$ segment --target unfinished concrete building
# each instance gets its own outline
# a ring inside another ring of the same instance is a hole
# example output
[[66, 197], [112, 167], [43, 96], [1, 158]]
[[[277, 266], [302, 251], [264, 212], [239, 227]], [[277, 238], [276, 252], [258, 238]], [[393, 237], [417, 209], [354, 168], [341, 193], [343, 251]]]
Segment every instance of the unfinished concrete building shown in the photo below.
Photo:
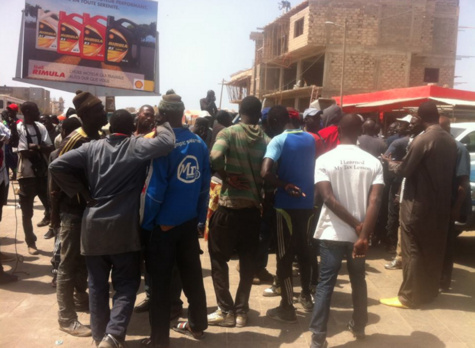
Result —
[[255, 95], [266, 101], [266, 105], [281, 104], [303, 110], [316, 98], [338, 96], [342, 85], [343, 57], [345, 62], [343, 78], [343, 95], [363, 93], [394, 88], [417, 86], [432, 83], [453, 88], [457, 41], [459, 0], [308, 0], [294, 7], [258, 32], [252, 32], [250, 38], [255, 41], [255, 60], [253, 68], [232, 75], [228, 84], [228, 93], [235, 104], [248, 94]]

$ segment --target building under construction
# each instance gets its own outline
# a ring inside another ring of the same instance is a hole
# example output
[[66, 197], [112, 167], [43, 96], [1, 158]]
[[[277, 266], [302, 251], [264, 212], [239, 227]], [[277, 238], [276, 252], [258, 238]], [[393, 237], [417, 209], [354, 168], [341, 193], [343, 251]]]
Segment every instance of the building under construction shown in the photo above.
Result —
[[254, 66], [250, 69], [235, 73], [227, 83], [228, 93], [232, 103], [238, 103], [247, 95], [254, 95], [265, 101], [266, 105], [280, 104], [303, 110], [318, 97], [331, 97], [340, 95], [341, 88], [344, 95], [370, 92], [388, 89], [435, 84], [453, 88], [458, 27], [459, 0], [307, 0], [294, 7], [273, 22], [266, 25], [259, 31], [250, 33], [250, 37], [255, 43], [255, 53]]

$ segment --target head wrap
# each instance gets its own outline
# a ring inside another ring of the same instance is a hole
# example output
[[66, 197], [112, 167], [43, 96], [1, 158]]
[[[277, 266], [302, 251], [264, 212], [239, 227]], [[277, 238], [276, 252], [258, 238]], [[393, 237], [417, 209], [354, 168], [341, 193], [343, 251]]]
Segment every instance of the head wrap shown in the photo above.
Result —
[[185, 108], [184, 104], [181, 99], [181, 96], [177, 95], [173, 90], [169, 90], [162, 98], [158, 107], [159, 110], [164, 112], [168, 111], [177, 112], [183, 112]]
[[287, 107], [287, 109], [289, 116], [290, 119], [299, 120], [300, 120], [300, 116], [299, 111], [293, 108], [289, 107]]
[[88, 92], [84, 92], [80, 90], [76, 91], [76, 95], [73, 99], [73, 103], [76, 109], [77, 114], [80, 115], [91, 109], [95, 106], [102, 103], [100, 99]]

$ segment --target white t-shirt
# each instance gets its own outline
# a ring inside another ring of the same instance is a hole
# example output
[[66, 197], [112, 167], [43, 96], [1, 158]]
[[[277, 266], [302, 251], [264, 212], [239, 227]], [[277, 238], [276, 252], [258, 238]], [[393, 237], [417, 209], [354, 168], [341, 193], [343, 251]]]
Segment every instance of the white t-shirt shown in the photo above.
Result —
[[[27, 138], [26, 126], [33, 143], [38, 144], [49, 145], [53, 145], [50, 139], [47, 131], [44, 125], [38, 122], [35, 122], [38, 128], [39, 132], [39, 138], [37, 135], [35, 129], [33, 125], [27, 125], [22, 122], [17, 124], [17, 128], [19, 136], [18, 152], [30, 149], [29, 148]], [[36, 177], [31, 167], [31, 162], [19, 154], [18, 175], [18, 179], [23, 178], [27, 178]], [[44, 155], [46, 162], [47, 159]]]
[[[344, 145], [340, 144], [334, 149], [322, 155], [316, 160], [315, 173], [315, 183], [326, 181], [330, 181], [335, 198], [348, 210], [348, 212], [358, 220], [363, 221], [365, 217], [368, 203], [368, 196], [372, 185], [379, 184], [384, 184], [382, 166], [378, 159], [354, 145]], [[324, 204], [320, 216], [314, 235], [315, 239], [349, 242], [356, 243], [357, 237], [355, 230], [332, 212]]]

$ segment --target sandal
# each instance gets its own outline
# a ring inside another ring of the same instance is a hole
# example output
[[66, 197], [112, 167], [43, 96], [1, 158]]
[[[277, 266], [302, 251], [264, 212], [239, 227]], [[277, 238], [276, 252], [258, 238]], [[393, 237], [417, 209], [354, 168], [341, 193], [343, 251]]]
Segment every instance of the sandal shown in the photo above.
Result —
[[195, 339], [200, 339], [204, 336], [204, 332], [202, 331], [198, 331], [196, 332], [192, 331], [188, 321], [184, 321], [186, 322], [179, 322], [175, 327], [174, 325], [173, 330], [179, 333], [193, 337]]
[[146, 339], [142, 339], [140, 342], [141, 347], [151, 347], [152, 345], [152, 343], [151, 338], [144, 338]]

